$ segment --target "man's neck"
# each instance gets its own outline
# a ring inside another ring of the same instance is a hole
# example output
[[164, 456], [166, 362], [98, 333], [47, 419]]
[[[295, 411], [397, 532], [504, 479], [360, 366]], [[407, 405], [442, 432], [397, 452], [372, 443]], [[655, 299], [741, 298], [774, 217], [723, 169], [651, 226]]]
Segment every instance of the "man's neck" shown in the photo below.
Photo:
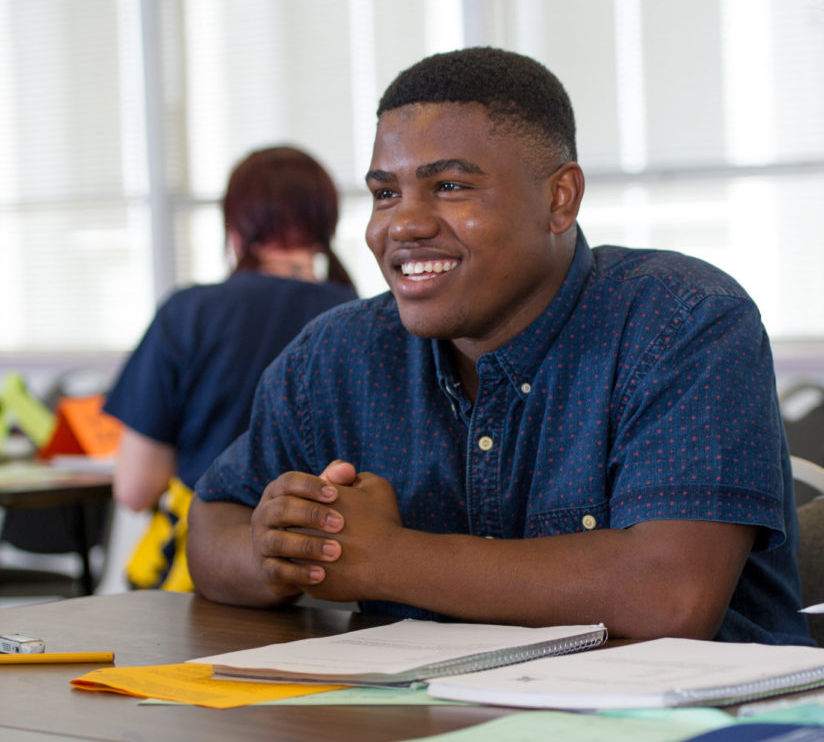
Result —
[[452, 351], [458, 373], [461, 380], [462, 389], [473, 403], [477, 394], [479, 383], [479, 379], [475, 364], [476, 360], [471, 358], [463, 353], [452, 343]]

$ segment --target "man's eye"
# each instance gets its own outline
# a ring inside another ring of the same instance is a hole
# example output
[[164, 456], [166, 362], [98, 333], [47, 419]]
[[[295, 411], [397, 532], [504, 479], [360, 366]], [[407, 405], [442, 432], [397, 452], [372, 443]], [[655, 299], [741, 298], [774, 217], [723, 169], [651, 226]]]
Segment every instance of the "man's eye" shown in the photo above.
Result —
[[453, 182], [442, 182], [438, 184], [438, 190], [445, 191], [458, 191], [463, 190], [463, 186]]
[[373, 193], [373, 198], [376, 200], [382, 200], [395, 197], [398, 194], [394, 190], [386, 188], [382, 188], [380, 189], [376, 189]]

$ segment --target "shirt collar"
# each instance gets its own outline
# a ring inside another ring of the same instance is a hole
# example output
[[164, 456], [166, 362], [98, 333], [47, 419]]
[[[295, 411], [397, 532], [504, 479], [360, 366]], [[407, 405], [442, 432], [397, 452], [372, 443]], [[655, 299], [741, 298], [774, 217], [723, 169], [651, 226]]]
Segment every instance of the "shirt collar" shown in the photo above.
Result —
[[[491, 353], [485, 354], [479, 358], [477, 366], [480, 374], [482, 367], [492, 364], [499, 366], [522, 397], [526, 397], [530, 390], [530, 386], [549, 349], [571, 316], [594, 265], [594, 259], [582, 230], [578, 227], [574, 256], [566, 277], [559, 290], [546, 309], [536, 320], [507, 343]], [[449, 399], [454, 411], [466, 414], [471, 407], [471, 403], [461, 389], [460, 378], [452, 360], [447, 341], [431, 340], [439, 385]]]
[[462, 383], [452, 356], [451, 345], [448, 340], [434, 340], [430, 341], [432, 349], [437, 377], [439, 386], [451, 405], [452, 411], [456, 418], [462, 416], [467, 417], [471, 412], [472, 403], [462, 389]]

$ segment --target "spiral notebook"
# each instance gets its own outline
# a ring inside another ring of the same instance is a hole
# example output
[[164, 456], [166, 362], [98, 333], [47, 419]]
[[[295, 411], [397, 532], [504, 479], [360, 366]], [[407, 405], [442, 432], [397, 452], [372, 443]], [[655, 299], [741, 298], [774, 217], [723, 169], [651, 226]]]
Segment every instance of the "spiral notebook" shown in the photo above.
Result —
[[330, 636], [269, 645], [196, 659], [190, 662], [212, 664], [214, 677], [353, 685], [408, 685], [426, 679], [457, 673], [465, 673], [527, 661], [542, 657], [578, 652], [604, 644], [608, 635], [603, 624], [536, 628], [485, 624], [445, 623], [407, 619], [387, 625]]
[[732, 643], [666, 638], [613, 647], [579, 655], [536, 660], [522, 665], [433, 680], [428, 687], [428, 693], [437, 698], [507, 706], [572, 710], [593, 710], [627, 708], [661, 708], [691, 705], [724, 706], [775, 695], [824, 686], [824, 649], [804, 646], [777, 646], [749, 643]]

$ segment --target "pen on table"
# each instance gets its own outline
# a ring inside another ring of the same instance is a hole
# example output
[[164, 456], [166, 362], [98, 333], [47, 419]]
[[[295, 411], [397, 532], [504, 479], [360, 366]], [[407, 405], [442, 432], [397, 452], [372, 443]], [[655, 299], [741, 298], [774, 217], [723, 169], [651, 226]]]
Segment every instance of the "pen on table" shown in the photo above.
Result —
[[66, 663], [114, 663], [114, 652], [60, 652], [55, 653], [11, 654], [0, 654], [0, 664], [43, 664]]

